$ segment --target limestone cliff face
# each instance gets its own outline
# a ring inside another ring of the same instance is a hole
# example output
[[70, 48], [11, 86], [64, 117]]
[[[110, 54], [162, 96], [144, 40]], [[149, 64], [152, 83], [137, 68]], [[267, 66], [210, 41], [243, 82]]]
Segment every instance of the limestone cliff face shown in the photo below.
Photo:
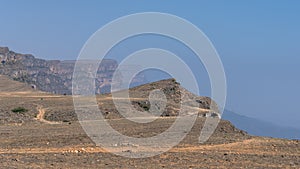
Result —
[[[36, 88], [43, 91], [59, 94], [71, 94], [72, 90], [72, 79], [75, 62], [74, 60], [67, 61], [51, 60], [45, 60], [36, 58], [30, 54], [21, 54], [11, 51], [6, 47], [0, 47], [0, 74], [7, 75], [11, 78], [18, 81], [25, 82], [32, 85], [32, 87]], [[106, 93], [110, 91], [110, 87], [112, 76], [118, 65], [117, 61], [110, 59], [104, 59], [101, 63], [97, 72], [96, 83], [96, 93]], [[134, 81], [135, 85], [141, 84], [146, 82], [145, 77], [141, 75], [141, 76], [135, 78]]]

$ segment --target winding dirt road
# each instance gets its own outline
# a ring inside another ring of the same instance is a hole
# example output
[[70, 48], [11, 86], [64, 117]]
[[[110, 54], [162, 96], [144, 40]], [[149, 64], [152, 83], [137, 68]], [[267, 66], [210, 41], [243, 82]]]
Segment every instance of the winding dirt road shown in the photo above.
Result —
[[36, 118], [35, 119], [41, 122], [49, 124], [60, 124], [62, 123], [58, 122], [49, 121], [44, 118], [46, 111], [47, 110], [42, 107], [44, 106], [38, 105], [37, 108], [38, 113]]

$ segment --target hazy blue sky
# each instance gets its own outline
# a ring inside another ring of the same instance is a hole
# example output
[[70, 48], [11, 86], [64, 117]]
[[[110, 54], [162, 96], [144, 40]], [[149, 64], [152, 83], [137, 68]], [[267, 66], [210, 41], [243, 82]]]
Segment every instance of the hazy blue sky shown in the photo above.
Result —
[[[138, 0], [78, 1], [55, 0], [51, 1], [25, 0], [0, 0], [1, 7], [0, 14], [0, 46], [7, 46], [15, 51], [23, 53], [31, 53], [38, 57], [48, 59], [76, 59], [81, 48], [89, 36], [105, 24], [121, 16], [138, 12], [161, 12], [173, 14], [188, 20], [200, 28], [211, 40], [219, 53], [224, 65], [228, 81], [228, 93], [227, 108], [241, 114], [258, 118], [280, 124], [300, 128], [300, 114], [299, 110], [300, 82], [300, 1], [294, 0], [279, 1], [269, 0], [256, 0], [242, 1], [238, 0], [202, 1], [166, 1], [151, 0], [146, 2]], [[178, 44], [162, 43], [163, 48], [178, 50], [183, 56], [189, 54], [185, 49], [179, 50]], [[124, 48], [113, 54], [123, 54], [130, 53], [134, 48], [126, 50]], [[132, 39], [131, 44], [141, 44]], [[152, 45], [156, 38], [150, 37]], [[144, 47], [141, 45], [136, 48]]]

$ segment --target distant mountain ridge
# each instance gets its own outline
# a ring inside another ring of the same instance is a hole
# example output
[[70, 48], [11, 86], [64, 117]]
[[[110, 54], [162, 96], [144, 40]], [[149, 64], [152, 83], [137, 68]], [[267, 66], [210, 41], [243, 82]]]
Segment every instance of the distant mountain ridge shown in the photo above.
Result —
[[263, 136], [279, 138], [294, 139], [300, 139], [300, 129], [291, 128], [291, 127], [280, 126], [272, 123], [257, 119], [237, 114], [237, 113], [232, 112], [225, 109], [223, 115], [222, 114], [222, 119], [227, 120], [234, 124], [236, 127], [247, 132], [252, 135]]
[[[72, 88], [72, 81], [74, 66], [76, 61], [74, 60], [63, 61], [57, 60], [45, 60], [36, 58], [30, 54], [23, 54], [17, 53], [10, 51], [8, 47], [0, 47], [0, 74], [6, 75], [12, 79], [18, 81], [27, 83], [40, 90], [52, 93], [61, 94], [71, 94]], [[111, 80], [114, 72], [118, 66], [117, 60], [109, 59], [103, 59], [98, 69], [97, 76], [95, 80], [96, 86], [96, 93], [106, 93], [110, 91]], [[144, 76], [140, 74], [139, 76], [134, 78], [132, 83], [135, 85], [143, 84], [146, 81]]]

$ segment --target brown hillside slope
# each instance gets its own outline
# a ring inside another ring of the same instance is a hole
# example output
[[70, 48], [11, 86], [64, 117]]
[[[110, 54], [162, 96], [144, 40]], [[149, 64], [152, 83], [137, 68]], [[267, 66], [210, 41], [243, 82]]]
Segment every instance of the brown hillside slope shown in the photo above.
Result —
[[9, 79], [7, 76], [1, 75], [0, 76], [0, 92], [31, 92], [35, 91], [31, 86], [24, 83], [23, 83]]

